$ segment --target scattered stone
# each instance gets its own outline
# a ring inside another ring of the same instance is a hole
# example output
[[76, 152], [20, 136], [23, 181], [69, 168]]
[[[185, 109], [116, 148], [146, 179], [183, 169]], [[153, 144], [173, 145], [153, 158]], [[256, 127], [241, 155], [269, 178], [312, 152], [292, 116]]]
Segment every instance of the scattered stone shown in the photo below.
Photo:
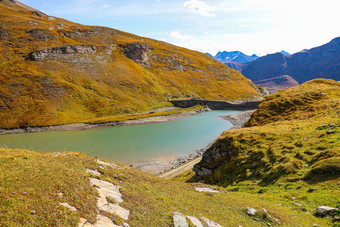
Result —
[[302, 206], [302, 204], [295, 202], [293, 203], [300, 207]]
[[67, 208], [72, 211], [77, 211], [77, 209], [76, 208], [72, 206], [67, 203], [58, 203], [61, 205]]
[[254, 218], [255, 221], [259, 221], [259, 219], [258, 218]]
[[63, 193], [58, 193], [58, 197], [61, 198], [63, 197]]
[[307, 209], [306, 208], [302, 208], [303, 213], [304, 212], [307, 212]]
[[332, 128], [333, 126], [334, 128], [334, 124], [328, 124], [328, 126]]
[[36, 211], [35, 210], [31, 210], [31, 214], [36, 214]]
[[277, 206], [284, 206], [281, 204], [277, 204]]
[[333, 213], [336, 209], [337, 208], [334, 208], [326, 206], [321, 206], [316, 209], [316, 214], [317, 216], [321, 216], [322, 217]]
[[213, 188], [205, 187], [195, 187], [195, 190], [199, 192], [203, 192], [216, 193], [220, 193], [220, 191]]
[[212, 221], [204, 217], [201, 217], [202, 221], [203, 220], [207, 227], [224, 227], [220, 225], [219, 224]]
[[101, 176], [102, 174], [96, 170], [86, 169], [86, 172], [89, 173], [90, 173], [96, 176]]
[[294, 200], [297, 198], [293, 196], [290, 198]]
[[101, 165], [108, 166], [115, 168], [117, 168], [119, 167], [115, 164], [102, 161], [98, 159], [97, 158], [96, 162]]
[[321, 227], [321, 226], [317, 224], [313, 224], [312, 226], [317, 227]]
[[188, 218], [191, 222], [191, 223], [197, 227], [204, 227], [202, 223], [195, 217], [190, 216], [186, 216], [186, 218]]
[[257, 212], [254, 208], [250, 207], [247, 207], [247, 213], [252, 216], [255, 216]]
[[187, 224], [186, 219], [184, 215], [178, 212], [174, 212], [173, 220], [174, 224], [174, 227], [189, 227], [188, 222]]
[[310, 190], [309, 188], [307, 192], [311, 193], [317, 190], [316, 188], [310, 188]]
[[267, 226], [271, 226], [271, 224], [269, 223], [267, 223]]
[[337, 133], [333, 130], [330, 130], [325, 133], [328, 135]]
[[333, 216], [332, 222], [340, 222], [340, 217], [338, 215], [334, 215], [336, 216]]

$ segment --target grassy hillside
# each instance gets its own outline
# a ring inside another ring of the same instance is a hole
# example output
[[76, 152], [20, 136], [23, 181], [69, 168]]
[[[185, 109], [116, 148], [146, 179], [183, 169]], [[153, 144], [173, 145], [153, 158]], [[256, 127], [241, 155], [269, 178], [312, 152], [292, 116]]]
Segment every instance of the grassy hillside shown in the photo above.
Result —
[[[89, 177], [105, 180], [121, 187], [120, 191], [123, 196], [123, 202], [119, 205], [130, 211], [129, 219], [125, 222], [132, 226], [173, 226], [172, 216], [174, 211], [199, 218], [203, 216], [224, 226], [266, 226], [270, 224], [274, 226], [279, 225], [273, 218], [277, 219], [283, 226], [312, 226], [313, 222], [324, 226], [330, 223], [329, 220], [317, 218], [298, 209], [291, 209], [292, 202], [285, 198], [280, 199], [265, 197], [255, 193], [232, 192], [216, 187], [222, 192], [217, 194], [197, 192], [194, 188], [197, 184], [190, 184], [166, 180], [160, 178], [123, 165], [109, 166], [100, 163], [93, 157], [82, 154], [70, 152], [60, 153], [40, 153], [23, 150], [14, 150], [0, 149], [0, 225], [5, 226], [75, 226], [81, 218], [85, 218], [91, 223], [95, 223], [97, 213], [107, 216], [117, 224], [122, 224], [123, 220], [117, 216], [97, 210], [96, 206], [98, 194], [95, 187], [90, 184]], [[246, 207], [252, 207], [258, 210], [257, 221], [246, 213]], [[78, 211], [71, 211], [59, 203], [67, 203]], [[96, 170], [102, 175], [96, 176], [92, 173], [87, 173], [86, 169]], [[264, 207], [272, 218], [263, 212]], [[282, 202], [283, 206], [275, 205]]]
[[[340, 116], [340, 83], [332, 80], [316, 79], [296, 87], [287, 89], [266, 97], [258, 110], [254, 112], [251, 118], [242, 129], [226, 131], [218, 139], [213, 146], [206, 151], [201, 162], [195, 167], [195, 171], [210, 170], [212, 174], [196, 176], [196, 179], [202, 179], [207, 183], [223, 186], [228, 190], [260, 194], [265, 198], [270, 198], [277, 200], [289, 201], [301, 205], [293, 205], [293, 209], [307, 208], [307, 211], [312, 212], [320, 205], [335, 206], [340, 203]], [[308, 188], [317, 188], [315, 192], [307, 193]]]
[[0, 112], [0, 128], [10, 128], [61, 124], [66, 123], [81, 122], [95, 118], [133, 113], [167, 105], [166, 100], [170, 98], [181, 98], [198, 97], [209, 99], [235, 101], [259, 99], [258, 87], [236, 71], [202, 53], [174, 46], [167, 43], [138, 36], [109, 28], [81, 25], [62, 19], [48, 16], [32, 9], [19, 5], [17, 1], [3, 0], [0, 3]]

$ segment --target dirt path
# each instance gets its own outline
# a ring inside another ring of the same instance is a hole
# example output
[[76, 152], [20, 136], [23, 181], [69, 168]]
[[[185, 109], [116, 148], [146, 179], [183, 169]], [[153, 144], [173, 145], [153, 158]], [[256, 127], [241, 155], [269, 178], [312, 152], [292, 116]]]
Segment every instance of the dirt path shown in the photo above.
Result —
[[160, 175], [158, 175], [162, 178], [167, 179], [171, 179], [183, 173], [192, 169], [193, 169], [194, 165], [201, 161], [202, 157], [199, 157], [184, 164], [176, 168], [164, 173]]

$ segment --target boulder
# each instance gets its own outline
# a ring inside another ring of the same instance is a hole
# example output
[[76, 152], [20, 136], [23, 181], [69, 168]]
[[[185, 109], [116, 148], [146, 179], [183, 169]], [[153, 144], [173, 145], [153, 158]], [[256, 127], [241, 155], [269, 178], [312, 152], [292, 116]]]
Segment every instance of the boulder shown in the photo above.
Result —
[[334, 208], [326, 206], [321, 206], [316, 209], [316, 213], [314, 213], [318, 216], [322, 216], [321, 217], [332, 214], [336, 209], [337, 208]]
[[128, 44], [124, 47], [124, 52], [125, 56], [139, 64], [146, 66], [148, 66], [150, 65], [149, 54], [151, 52], [149, 44], [145, 43], [135, 42]]
[[258, 213], [257, 212], [254, 208], [250, 207], [247, 207], [247, 213], [252, 216], [254, 216]]

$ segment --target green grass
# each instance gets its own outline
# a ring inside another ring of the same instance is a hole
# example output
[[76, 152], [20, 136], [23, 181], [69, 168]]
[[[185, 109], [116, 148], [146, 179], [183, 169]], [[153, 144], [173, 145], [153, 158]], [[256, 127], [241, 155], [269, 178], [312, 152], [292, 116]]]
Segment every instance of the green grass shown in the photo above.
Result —
[[[95, 223], [95, 214], [97, 192], [90, 184], [87, 177], [91, 175], [86, 173], [86, 168], [96, 169], [103, 174], [99, 178], [113, 183], [120, 186], [123, 197], [122, 207], [129, 209], [131, 213], [128, 222], [132, 226], [167, 226], [172, 225], [172, 217], [174, 210], [184, 214], [199, 217], [203, 216], [221, 224], [225, 226], [265, 226], [269, 223], [276, 225], [261, 211], [263, 207], [268, 210], [269, 214], [278, 219], [286, 226], [311, 226], [314, 222], [324, 226], [330, 224], [329, 219], [321, 219], [295, 208], [290, 201], [287, 194], [279, 194], [266, 192], [261, 194], [254, 192], [232, 192], [227, 188], [220, 188], [221, 194], [201, 193], [194, 190], [194, 184], [165, 180], [129, 167], [118, 164], [119, 168], [106, 167], [103, 169], [95, 162], [95, 158], [82, 154], [69, 152], [65, 153], [40, 153], [23, 150], [14, 150], [0, 149], [0, 218], [2, 226], [68, 226], [75, 225], [81, 216]], [[313, 196], [326, 191], [326, 187], [313, 193], [304, 200], [297, 197], [296, 201], [306, 204], [307, 209], [312, 211], [314, 206], [307, 205], [317, 198]], [[259, 211], [259, 221], [255, 221], [252, 217], [248, 216], [245, 211], [249, 205]], [[67, 202], [78, 209], [78, 212], [72, 212], [61, 206], [58, 202]], [[332, 205], [336, 195], [335, 193], [333, 199], [328, 201], [326, 205]], [[116, 217], [112, 216], [110, 218], [118, 223], [122, 221]], [[298, 190], [305, 192], [308, 187], [304, 186]], [[57, 195], [63, 193], [62, 198]], [[284, 206], [277, 206], [279, 202]], [[33, 209], [36, 213], [32, 214]]]

